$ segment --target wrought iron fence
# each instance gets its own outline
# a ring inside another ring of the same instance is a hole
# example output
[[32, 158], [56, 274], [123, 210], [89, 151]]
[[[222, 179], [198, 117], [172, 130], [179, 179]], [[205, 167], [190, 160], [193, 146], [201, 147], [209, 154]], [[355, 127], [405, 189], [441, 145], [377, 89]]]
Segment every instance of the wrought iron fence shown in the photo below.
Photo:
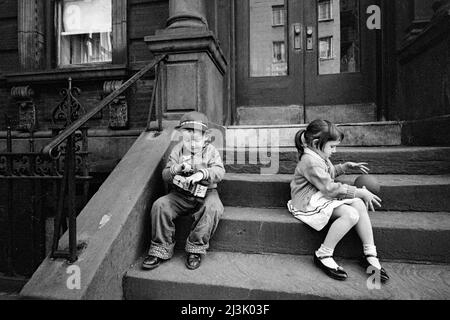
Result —
[[[153, 107], [155, 103], [159, 77], [160, 64], [164, 62], [167, 56], [163, 55], [156, 58], [134, 75], [127, 81], [116, 88], [95, 107], [87, 113], [76, 97], [81, 93], [79, 89], [72, 86], [72, 80], [68, 79], [68, 88], [61, 90], [62, 100], [52, 113], [53, 129], [54, 138], [39, 153], [35, 151], [34, 129], [33, 125], [29, 126], [29, 152], [14, 152], [12, 142], [12, 128], [9, 119], [7, 119], [7, 145], [6, 152], [0, 152], [0, 180], [6, 181], [8, 192], [6, 211], [7, 223], [7, 270], [9, 275], [14, 275], [13, 257], [14, 239], [13, 189], [15, 181], [31, 181], [34, 187], [35, 193], [34, 198], [39, 200], [42, 196], [42, 181], [53, 181], [57, 186], [57, 205], [54, 223], [54, 231], [50, 257], [55, 259], [62, 258], [67, 259], [69, 263], [76, 262], [77, 256], [76, 219], [77, 215], [76, 204], [76, 185], [82, 185], [83, 206], [88, 200], [89, 180], [93, 177], [89, 176], [88, 160], [88, 139], [86, 122], [98, 113], [153, 68], [155, 69], [155, 77], [147, 124], [149, 130]], [[32, 233], [36, 229], [41, 230], [44, 218], [40, 208], [36, 207], [31, 218], [33, 225]], [[59, 244], [61, 234], [68, 230], [69, 246], [61, 250]], [[158, 130], [162, 130], [162, 110], [157, 111]], [[45, 257], [45, 245], [38, 243], [41, 254], [38, 263]]]

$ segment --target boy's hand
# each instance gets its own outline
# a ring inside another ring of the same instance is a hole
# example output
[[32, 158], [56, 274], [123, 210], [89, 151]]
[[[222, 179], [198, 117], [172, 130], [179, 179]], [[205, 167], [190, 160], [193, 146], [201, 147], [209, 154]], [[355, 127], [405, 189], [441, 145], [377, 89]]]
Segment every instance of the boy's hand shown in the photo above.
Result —
[[374, 204], [379, 207], [381, 207], [381, 204], [382, 200], [377, 196], [368, 190], [367, 190], [365, 186], [364, 185], [362, 189], [357, 189], [357, 197], [361, 198], [365, 203], [367, 208], [374, 212], [375, 212]]
[[344, 167], [344, 171], [348, 171], [350, 169], [359, 169], [362, 173], [367, 174], [369, 173], [370, 169], [367, 167], [368, 163], [361, 163], [347, 162], [342, 166]]
[[192, 168], [190, 164], [188, 163], [183, 163], [181, 164], [177, 164], [175, 168], [177, 173], [190, 173], [192, 170]]
[[181, 166], [181, 171], [186, 174], [187, 173], [188, 173], [192, 172], [192, 168], [190, 164], [188, 163], [182, 163]]
[[188, 177], [187, 177], [185, 182], [188, 186], [192, 186], [194, 184], [199, 182], [203, 180], [204, 176], [202, 172], [198, 172]]

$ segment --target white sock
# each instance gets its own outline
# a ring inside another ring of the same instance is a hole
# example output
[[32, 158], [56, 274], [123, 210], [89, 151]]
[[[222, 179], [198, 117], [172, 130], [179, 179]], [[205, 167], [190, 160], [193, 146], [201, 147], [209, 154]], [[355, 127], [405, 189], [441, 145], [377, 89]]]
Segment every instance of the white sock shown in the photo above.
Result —
[[379, 269], [381, 269], [381, 265], [378, 258], [375, 256], [377, 256], [377, 252], [376, 247], [375, 245], [369, 245], [365, 244], [367, 245], [363, 245], [363, 250], [365, 255], [372, 255], [376, 257], [370, 257], [367, 258], [368, 262], [376, 268]]
[[[326, 256], [333, 256], [334, 250], [325, 246], [322, 244], [321, 246], [315, 253], [318, 258]], [[327, 258], [320, 261], [326, 266], [333, 269], [337, 269], [339, 266], [335, 261], [333, 258]]]

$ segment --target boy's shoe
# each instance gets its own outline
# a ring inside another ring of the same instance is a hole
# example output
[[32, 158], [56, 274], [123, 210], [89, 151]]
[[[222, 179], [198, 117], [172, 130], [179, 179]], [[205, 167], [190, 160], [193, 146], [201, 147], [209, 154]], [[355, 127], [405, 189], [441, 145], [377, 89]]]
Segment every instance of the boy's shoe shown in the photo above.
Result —
[[187, 257], [186, 262], [185, 264], [188, 269], [193, 270], [197, 269], [200, 265], [201, 263], [201, 256], [202, 255], [198, 254], [189, 253]]
[[[373, 268], [378, 270], [375, 266], [371, 265], [367, 259], [367, 258], [371, 257], [378, 258], [377, 256], [371, 255], [365, 255], [361, 260], [360, 265], [366, 270], [366, 272], [369, 267], [373, 267]], [[381, 283], [383, 283], [387, 282], [390, 278], [384, 268], [380, 268], [382, 269], [379, 269], [380, 275], [380, 279]]]
[[318, 258], [316, 254], [314, 254], [314, 255], [314, 262], [316, 266], [317, 266], [322, 270], [329, 276], [334, 279], [342, 281], [347, 279], [348, 277], [347, 273], [346, 272], [342, 267], [338, 267], [337, 269], [330, 268], [323, 264], [321, 260], [323, 260], [329, 258], [333, 258], [333, 256], [326, 256]]
[[160, 265], [163, 260], [159, 258], [154, 256], [148, 255], [144, 260], [142, 264], [142, 268], [149, 270], [155, 269], [156, 268]]

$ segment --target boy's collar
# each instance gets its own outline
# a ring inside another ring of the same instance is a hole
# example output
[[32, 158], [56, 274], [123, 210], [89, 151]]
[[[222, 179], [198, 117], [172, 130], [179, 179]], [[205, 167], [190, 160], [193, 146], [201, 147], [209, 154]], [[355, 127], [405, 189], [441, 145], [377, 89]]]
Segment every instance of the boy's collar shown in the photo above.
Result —
[[187, 155], [194, 156], [204, 152], [208, 145], [208, 143], [204, 143], [206, 144], [202, 147], [202, 150], [196, 153], [194, 153], [191, 151], [185, 150], [184, 144], [182, 142], [181, 149], [181, 154], [183, 155]]

